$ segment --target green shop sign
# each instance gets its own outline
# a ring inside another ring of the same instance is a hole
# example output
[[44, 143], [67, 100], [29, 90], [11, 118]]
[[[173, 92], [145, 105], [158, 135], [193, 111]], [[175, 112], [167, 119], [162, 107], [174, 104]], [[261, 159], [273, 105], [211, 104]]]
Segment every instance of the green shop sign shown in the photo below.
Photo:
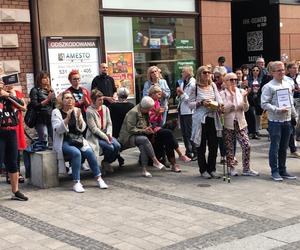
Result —
[[194, 43], [193, 39], [179, 39], [181, 40], [176, 40], [175, 43], [176, 48], [179, 49], [193, 49], [194, 47]]

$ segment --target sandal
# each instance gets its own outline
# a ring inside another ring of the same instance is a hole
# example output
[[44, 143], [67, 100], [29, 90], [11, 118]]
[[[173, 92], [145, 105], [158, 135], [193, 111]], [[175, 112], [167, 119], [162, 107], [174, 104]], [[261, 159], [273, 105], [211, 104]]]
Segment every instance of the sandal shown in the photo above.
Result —
[[176, 164], [171, 167], [171, 171], [178, 173], [182, 172], [181, 171], [180, 167]]
[[184, 162], [190, 162], [191, 160], [192, 159], [186, 156], [187, 155], [183, 155], [179, 157], [180, 160]]

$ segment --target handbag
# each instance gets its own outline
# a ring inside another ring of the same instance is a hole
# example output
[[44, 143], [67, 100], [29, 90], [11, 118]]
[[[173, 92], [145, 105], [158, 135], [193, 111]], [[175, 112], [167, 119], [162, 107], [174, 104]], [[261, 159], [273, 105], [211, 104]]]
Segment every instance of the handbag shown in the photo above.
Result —
[[266, 111], [264, 111], [261, 116], [261, 128], [264, 129], [268, 129], [268, 112]]
[[32, 103], [29, 103], [27, 107], [27, 109], [24, 119], [25, 124], [30, 128], [32, 128], [36, 125], [37, 115], [36, 111], [33, 106]]
[[68, 133], [68, 140], [70, 145], [73, 146], [77, 148], [82, 148], [84, 144], [83, 139], [83, 135], [81, 134]]

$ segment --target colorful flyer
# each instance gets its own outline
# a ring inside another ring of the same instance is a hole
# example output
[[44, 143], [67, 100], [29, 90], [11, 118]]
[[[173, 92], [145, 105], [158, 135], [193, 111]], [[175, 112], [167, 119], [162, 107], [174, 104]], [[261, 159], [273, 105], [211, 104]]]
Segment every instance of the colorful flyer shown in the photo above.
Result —
[[135, 98], [135, 82], [134, 71], [133, 52], [131, 51], [125, 51], [123, 52], [107, 52], [106, 55], [106, 59], [108, 66], [108, 74], [112, 77], [114, 78], [115, 82], [117, 88], [121, 87], [125, 87], [129, 90], [130, 94], [129, 93], [129, 98]]

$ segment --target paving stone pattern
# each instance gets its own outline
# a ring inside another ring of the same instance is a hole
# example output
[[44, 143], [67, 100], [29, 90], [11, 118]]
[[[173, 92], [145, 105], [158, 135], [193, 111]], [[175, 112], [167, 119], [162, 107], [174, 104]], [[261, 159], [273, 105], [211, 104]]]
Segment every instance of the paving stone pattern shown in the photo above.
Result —
[[[205, 249], [210, 250], [239, 249], [300, 249], [300, 233], [294, 232], [300, 229], [300, 180], [275, 183], [270, 179], [267, 157], [268, 145], [267, 137], [259, 141], [252, 141], [252, 167], [260, 171], [261, 175], [257, 178], [247, 177], [233, 177], [230, 185], [220, 180], [204, 180], [199, 177], [197, 162], [182, 165], [183, 172], [179, 174], [150, 169], [154, 178], [148, 179], [140, 177], [140, 169], [136, 167], [138, 150], [134, 149], [124, 153], [128, 166], [105, 178], [109, 186], [109, 190], [99, 190], [92, 179], [92, 173], [84, 173], [82, 180], [87, 191], [83, 194], [76, 194], [71, 191], [72, 183], [69, 178], [62, 178], [60, 187], [42, 190], [26, 185], [21, 185], [22, 190], [31, 198], [28, 202], [14, 202], [7, 199], [10, 187], [2, 182], [4, 178], [0, 178], [0, 224], [5, 225], [0, 231], [0, 249], [122, 249], [171, 249]], [[299, 175], [299, 159], [288, 159], [288, 166], [291, 171]], [[40, 241], [19, 245], [13, 244], [23, 241], [29, 233]], [[11, 236], [6, 231], [10, 229], [14, 232]], [[218, 171], [221, 172], [222, 167], [218, 165]], [[263, 243], [258, 248], [257, 241]], [[237, 160], [241, 161], [239, 152]]]

